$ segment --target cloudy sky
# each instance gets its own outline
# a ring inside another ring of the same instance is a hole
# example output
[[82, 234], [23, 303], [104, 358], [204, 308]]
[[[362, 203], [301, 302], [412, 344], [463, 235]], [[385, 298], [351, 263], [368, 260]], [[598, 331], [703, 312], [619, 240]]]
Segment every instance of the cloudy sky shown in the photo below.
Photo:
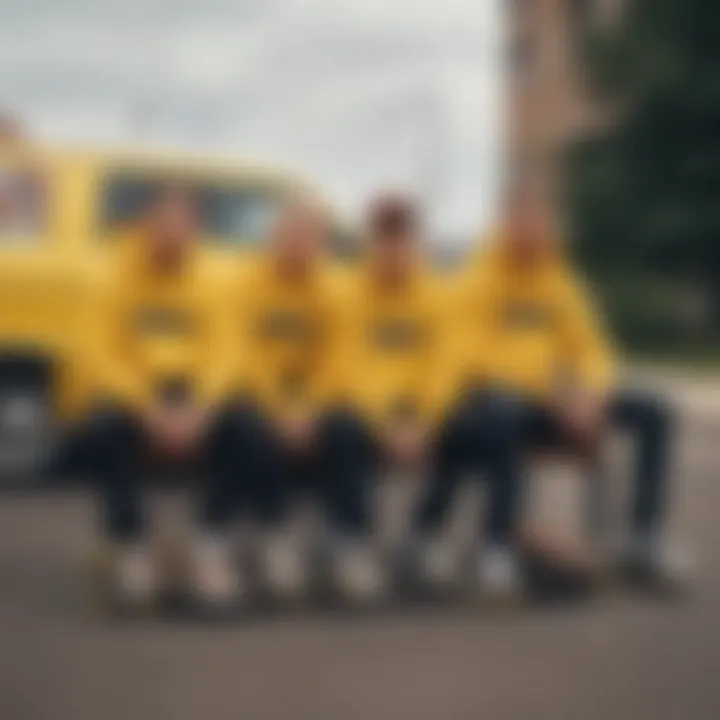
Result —
[[490, 220], [497, 192], [501, 149], [501, 0], [0, 0], [0, 105], [18, 110], [35, 132], [49, 138], [191, 146], [264, 159], [303, 170], [343, 207], [355, 211], [372, 188], [403, 185], [425, 193], [435, 208], [436, 225], [446, 235], [461, 238]]

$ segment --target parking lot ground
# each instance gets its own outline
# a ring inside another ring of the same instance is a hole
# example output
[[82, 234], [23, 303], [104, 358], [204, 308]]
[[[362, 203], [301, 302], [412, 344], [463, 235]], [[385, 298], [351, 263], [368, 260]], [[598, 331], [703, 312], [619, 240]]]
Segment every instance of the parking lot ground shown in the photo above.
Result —
[[564, 720], [716, 720], [720, 715], [720, 521], [720, 478], [716, 433], [700, 432], [686, 423], [677, 464], [673, 533], [694, 550], [702, 568], [693, 597], [677, 605], [612, 593], [590, 604], [494, 615], [466, 607], [411, 609], [358, 618], [320, 613], [300, 613], [261, 618], [229, 626], [153, 621], [122, 623], [103, 619], [90, 605], [79, 562], [92, 528], [91, 503], [84, 492], [0, 496], [0, 717], [9, 720], [220, 720], [294, 718], [300, 720], [505, 719]]

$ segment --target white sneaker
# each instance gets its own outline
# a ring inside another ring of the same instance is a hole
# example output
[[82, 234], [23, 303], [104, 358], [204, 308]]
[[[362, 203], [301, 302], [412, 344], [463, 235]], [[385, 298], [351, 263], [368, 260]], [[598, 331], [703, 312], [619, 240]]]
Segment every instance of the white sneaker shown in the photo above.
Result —
[[477, 578], [481, 595], [488, 600], [503, 603], [507, 602], [512, 603], [521, 601], [523, 591], [523, 583], [521, 569], [515, 552], [507, 546], [490, 546], [483, 551], [479, 561]]
[[193, 547], [193, 554], [191, 568], [191, 580], [193, 592], [198, 600], [209, 606], [226, 607], [238, 601], [244, 594], [245, 588], [240, 574], [235, 566], [231, 545], [227, 538], [206, 535], [198, 538]]
[[689, 586], [695, 574], [695, 565], [687, 553], [676, 547], [668, 545], [658, 533], [635, 533], [628, 540], [623, 556], [623, 564], [630, 579], [670, 590], [680, 590]]
[[157, 596], [159, 584], [153, 556], [149, 548], [143, 544], [134, 544], [120, 548], [118, 553], [116, 569], [116, 587], [121, 603], [137, 607], [150, 606]]
[[293, 599], [298, 597], [305, 591], [307, 582], [307, 574], [302, 551], [296, 538], [285, 532], [278, 531], [267, 534], [262, 540], [260, 570], [265, 586], [275, 596], [282, 599]]
[[341, 541], [336, 551], [334, 565], [334, 573], [336, 585], [343, 596], [352, 602], [367, 603], [377, 602], [385, 593], [386, 589], [386, 579], [384, 571], [378, 558], [372, 547], [361, 541], [353, 542]]
[[414, 552], [414, 564], [417, 572], [418, 578], [422, 584], [431, 588], [442, 590], [451, 587], [458, 578], [459, 568], [459, 557], [455, 550], [447, 540], [439, 538], [423, 538], [416, 541], [416, 548]]

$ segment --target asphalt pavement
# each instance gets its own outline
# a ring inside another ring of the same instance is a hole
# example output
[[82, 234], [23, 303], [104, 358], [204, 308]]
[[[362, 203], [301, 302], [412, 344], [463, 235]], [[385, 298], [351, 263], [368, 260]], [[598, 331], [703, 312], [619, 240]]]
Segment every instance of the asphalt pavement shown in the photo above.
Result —
[[[486, 719], [581, 720], [715, 720], [720, 717], [720, 521], [719, 425], [699, 423], [690, 416], [683, 424], [676, 464], [672, 534], [693, 551], [700, 568], [693, 594], [681, 602], [667, 602], [610, 590], [583, 604], [492, 614], [464, 604], [443, 607], [411, 607], [360, 617], [323, 612], [299, 612], [260, 617], [235, 624], [207, 625], [167, 620], [109, 621], [91, 603], [82, 562], [92, 534], [92, 506], [84, 491], [0, 496], [0, 718], [7, 720], [219, 720], [295, 718], [301, 720], [424, 720]], [[573, 512], [576, 490], [569, 470], [546, 468], [538, 513], [546, 522], [562, 524]], [[408, 490], [400, 485], [384, 503], [383, 520], [395, 528]], [[469, 521], [461, 508], [458, 525]]]

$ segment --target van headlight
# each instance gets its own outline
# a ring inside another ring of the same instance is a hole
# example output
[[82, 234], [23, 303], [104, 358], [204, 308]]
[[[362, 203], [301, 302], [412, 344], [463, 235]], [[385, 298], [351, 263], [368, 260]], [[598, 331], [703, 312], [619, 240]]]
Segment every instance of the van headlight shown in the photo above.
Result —
[[0, 399], [0, 426], [4, 432], [21, 433], [28, 432], [39, 429], [43, 422], [43, 411], [41, 403], [37, 398], [29, 396], [8, 396]]

